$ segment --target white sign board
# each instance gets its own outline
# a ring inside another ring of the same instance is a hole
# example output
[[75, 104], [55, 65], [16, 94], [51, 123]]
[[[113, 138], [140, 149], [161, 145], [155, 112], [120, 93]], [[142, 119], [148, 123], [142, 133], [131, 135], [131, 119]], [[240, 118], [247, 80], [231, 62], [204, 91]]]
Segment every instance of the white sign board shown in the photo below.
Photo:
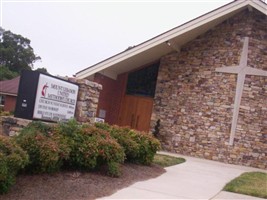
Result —
[[65, 121], [69, 119], [74, 117], [75, 110], [76, 106], [78, 91], [78, 86], [74, 84], [48, 76], [40, 74], [38, 84], [33, 116], [33, 118], [38, 119], [53, 121]]

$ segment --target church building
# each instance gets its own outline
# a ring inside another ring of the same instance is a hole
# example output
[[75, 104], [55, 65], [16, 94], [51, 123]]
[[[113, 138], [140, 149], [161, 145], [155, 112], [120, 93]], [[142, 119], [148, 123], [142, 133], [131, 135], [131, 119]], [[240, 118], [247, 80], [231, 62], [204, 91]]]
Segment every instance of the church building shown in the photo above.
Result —
[[232, 2], [162, 34], [76, 73], [77, 78], [92, 80], [102, 85], [96, 117], [103, 118], [107, 123], [130, 127], [137, 130], [153, 132], [160, 140], [164, 150], [190, 156], [197, 157], [229, 163], [267, 169], [267, 4], [260, 0], [237, 0]]

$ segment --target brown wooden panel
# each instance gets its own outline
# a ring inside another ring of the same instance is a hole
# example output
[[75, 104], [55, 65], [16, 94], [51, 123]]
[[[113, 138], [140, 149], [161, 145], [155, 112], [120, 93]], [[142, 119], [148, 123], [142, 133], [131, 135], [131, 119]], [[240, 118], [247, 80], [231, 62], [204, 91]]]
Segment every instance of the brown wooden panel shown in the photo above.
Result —
[[122, 105], [119, 120], [119, 125], [124, 126], [129, 126], [134, 129], [148, 132], [150, 127], [150, 122], [153, 104], [153, 100], [152, 98], [133, 96], [129, 95], [125, 95]]
[[148, 132], [150, 127], [150, 123], [152, 110], [153, 104], [153, 99], [151, 98], [139, 98], [138, 101], [138, 103], [136, 111], [136, 119], [135, 126], [134, 128], [141, 131], [146, 131]]
[[124, 126], [129, 126], [133, 128], [135, 121], [135, 115], [137, 103], [137, 99], [130, 96], [125, 96], [122, 103], [122, 106], [119, 118], [119, 125]]

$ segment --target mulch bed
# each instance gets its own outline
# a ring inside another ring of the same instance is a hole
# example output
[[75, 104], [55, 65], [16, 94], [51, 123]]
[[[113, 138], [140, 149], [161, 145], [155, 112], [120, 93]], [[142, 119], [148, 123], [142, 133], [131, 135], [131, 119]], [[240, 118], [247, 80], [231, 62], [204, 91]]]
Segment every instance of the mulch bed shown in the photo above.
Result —
[[161, 167], [156, 165], [148, 166], [144, 166], [132, 164], [124, 164], [122, 167], [122, 174], [120, 178], [113, 178], [106, 176], [99, 172], [74, 172], [66, 171], [53, 174], [31, 175], [21, 175], [17, 177], [16, 183], [7, 194], [0, 196], [1, 200], [73, 200], [94, 199], [110, 195], [121, 189], [131, 185], [136, 182], [154, 178], [164, 173], [166, 171]]

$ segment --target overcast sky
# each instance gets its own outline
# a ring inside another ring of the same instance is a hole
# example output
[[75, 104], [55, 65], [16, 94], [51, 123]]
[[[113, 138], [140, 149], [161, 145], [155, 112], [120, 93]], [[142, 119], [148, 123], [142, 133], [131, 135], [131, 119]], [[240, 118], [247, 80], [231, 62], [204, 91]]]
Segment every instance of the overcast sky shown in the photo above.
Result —
[[1, 25], [4, 29], [23, 36], [31, 40], [31, 44], [36, 54], [43, 59], [35, 63], [34, 68], [45, 67], [52, 75], [71, 76], [83, 69], [101, 61], [128, 48], [130, 46], [136, 45], [199, 16], [230, 2], [232, 0], [193, 0], [151, 1], [147, 0], [115, 1], [96, 1], [84, 0], [80, 1], [42, 0], [19, 0], [15, 1], [11, 0], [0, 0], [1, 9], [0, 18]]

